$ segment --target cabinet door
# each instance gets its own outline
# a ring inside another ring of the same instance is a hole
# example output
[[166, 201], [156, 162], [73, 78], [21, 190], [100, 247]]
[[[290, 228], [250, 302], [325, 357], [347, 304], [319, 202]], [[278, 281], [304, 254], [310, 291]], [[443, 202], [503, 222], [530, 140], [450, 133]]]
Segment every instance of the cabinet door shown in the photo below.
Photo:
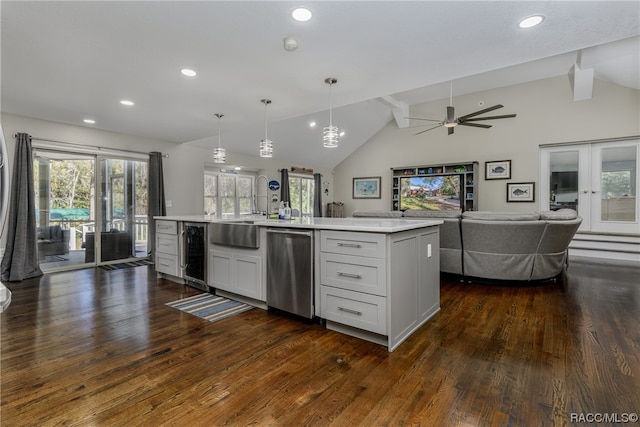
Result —
[[233, 260], [233, 254], [225, 252], [211, 250], [209, 253], [209, 286], [219, 289], [234, 292], [233, 281], [233, 272], [232, 268]]
[[155, 256], [155, 268], [158, 273], [163, 273], [178, 277], [181, 277], [177, 256], [168, 255], [157, 252]]
[[171, 255], [178, 256], [178, 236], [173, 235], [156, 234], [156, 252], [162, 253], [167, 255]]
[[324, 319], [351, 326], [368, 331], [383, 335], [387, 335], [387, 306], [386, 298], [380, 296], [351, 291], [327, 286], [321, 286], [321, 312]]
[[383, 296], [387, 295], [386, 284], [386, 275], [385, 260], [379, 258], [361, 257], [329, 253], [323, 253], [320, 254], [321, 284], [361, 292]]
[[262, 293], [262, 282], [261, 277], [262, 265], [260, 257], [251, 256], [236, 254], [233, 261], [233, 267], [235, 274], [234, 282], [235, 293], [259, 300], [264, 300]]

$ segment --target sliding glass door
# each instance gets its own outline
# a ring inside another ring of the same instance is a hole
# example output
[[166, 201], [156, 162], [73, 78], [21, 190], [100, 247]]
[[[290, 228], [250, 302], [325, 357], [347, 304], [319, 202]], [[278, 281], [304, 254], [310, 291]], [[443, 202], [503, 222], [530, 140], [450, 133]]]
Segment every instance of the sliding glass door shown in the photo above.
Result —
[[37, 234], [37, 249], [41, 268], [48, 269], [85, 263], [85, 238], [88, 231], [93, 229], [95, 222], [95, 157], [87, 155], [38, 150], [34, 150], [34, 175]]
[[40, 264], [45, 272], [79, 265], [83, 266], [147, 256], [148, 214], [148, 162], [134, 159], [105, 157], [96, 155], [57, 151], [35, 148], [34, 153], [34, 180], [36, 196], [37, 242]]
[[147, 162], [123, 159], [109, 158], [99, 158], [101, 191], [100, 196], [100, 244], [101, 262], [119, 260], [135, 257], [144, 257], [147, 253], [147, 224], [148, 200], [147, 179], [148, 173]]

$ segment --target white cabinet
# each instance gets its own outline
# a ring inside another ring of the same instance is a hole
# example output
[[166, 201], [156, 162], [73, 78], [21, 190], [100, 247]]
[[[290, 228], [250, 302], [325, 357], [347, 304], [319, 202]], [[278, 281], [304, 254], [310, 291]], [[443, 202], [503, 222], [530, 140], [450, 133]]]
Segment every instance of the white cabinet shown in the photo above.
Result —
[[262, 258], [262, 251], [221, 246], [217, 245], [209, 245], [209, 278], [208, 282], [209, 286], [225, 291], [251, 298], [260, 301], [266, 301], [266, 296]]
[[160, 220], [156, 220], [155, 227], [155, 267], [157, 272], [166, 274], [177, 277], [181, 277], [179, 236], [178, 233], [179, 228], [177, 221]]
[[320, 314], [327, 322], [327, 328], [383, 344], [391, 351], [440, 309], [439, 292], [439, 227], [430, 227], [390, 234], [379, 233], [349, 232], [324, 230], [320, 232]]

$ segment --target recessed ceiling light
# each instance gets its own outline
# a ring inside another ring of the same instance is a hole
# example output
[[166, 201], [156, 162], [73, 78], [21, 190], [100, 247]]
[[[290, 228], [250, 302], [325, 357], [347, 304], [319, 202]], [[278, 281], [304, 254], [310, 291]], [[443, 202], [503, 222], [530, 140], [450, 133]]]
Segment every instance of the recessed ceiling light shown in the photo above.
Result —
[[543, 22], [544, 18], [544, 16], [540, 15], [532, 15], [520, 21], [518, 25], [519, 27], [524, 29], [529, 28], [531, 28], [538, 25]]
[[344, 137], [345, 133], [344, 131], [341, 131], [339, 135], [341, 136], [339, 137]]
[[196, 71], [189, 69], [185, 68], [181, 70], [181, 72], [182, 74], [188, 77], [193, 77], [197, 75]]
[[294, 9], [291, 13], [291, 17], [292, 15], [293, 19], [299, 22], [305, 22], [309, 21], [312, 17], [312, 13], [309, 9], [302, 7], [301, 7]]
[[239, 171], [237, 170], [241, 170], [241, 167], [240, 166], [236, 166], [235, 165], [234, 170]]
[[316, 122], [314, 121], [313, 121], [309, 123], [309, 126], [312, 128], [316, 126]]
[[96, 122], [95, 120], [91, 119], [84, 119], [84, 121], [83, 119], [84, 123], [91, 124], [95, 124]]
[[133, 106], [134, 104], [135, 103], [129, 100], [122, 100], [119, 102], [123, 105], [128, 106]]

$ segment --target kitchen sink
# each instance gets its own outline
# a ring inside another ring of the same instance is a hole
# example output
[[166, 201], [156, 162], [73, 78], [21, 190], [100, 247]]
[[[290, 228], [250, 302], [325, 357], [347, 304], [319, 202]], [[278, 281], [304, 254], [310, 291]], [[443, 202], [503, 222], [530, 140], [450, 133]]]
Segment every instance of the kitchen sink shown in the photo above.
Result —
[[208, 228], [209, 232], [209, 242], [213, 244], [256, 249], [260, 247], [260, 227], [254, 224], [253, 220], [239, 220], [235, 221], [230, 221], [210, 223]]

